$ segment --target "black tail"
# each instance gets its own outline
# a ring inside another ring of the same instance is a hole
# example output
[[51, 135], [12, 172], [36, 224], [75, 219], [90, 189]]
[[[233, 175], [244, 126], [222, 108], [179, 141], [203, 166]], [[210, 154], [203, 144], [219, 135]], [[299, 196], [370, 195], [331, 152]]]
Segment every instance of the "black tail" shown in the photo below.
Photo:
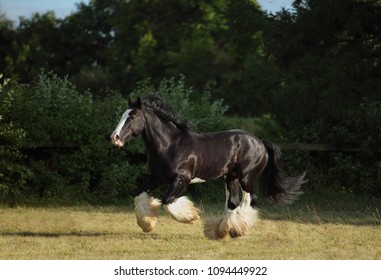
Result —
[[285, 173], [283, 167], [284, 163], [280, 148], [276, 145], [272, 143], [267, 141], [263, 141], [267, 151], [269, 159], [266, 167], [259, 179], [260, 188], [262, 192], [272, 200], [285, 204], [289, 204], [296, 200], [302, 193], [300, 189], [302, 184], [306, 182], [304, 179], [305, 173], [299, 176], [295, 177], [288, 177]]

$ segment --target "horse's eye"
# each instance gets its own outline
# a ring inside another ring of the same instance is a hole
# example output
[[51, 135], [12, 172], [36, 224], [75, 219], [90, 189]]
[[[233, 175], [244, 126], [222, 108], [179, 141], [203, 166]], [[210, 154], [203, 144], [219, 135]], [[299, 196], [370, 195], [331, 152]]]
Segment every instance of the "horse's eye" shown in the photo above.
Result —
[[134, 119], [139, 116], [141, 115], [138, 113], [133, 113], [135, 114], [131, 114], [130, 118], [133, 119]]

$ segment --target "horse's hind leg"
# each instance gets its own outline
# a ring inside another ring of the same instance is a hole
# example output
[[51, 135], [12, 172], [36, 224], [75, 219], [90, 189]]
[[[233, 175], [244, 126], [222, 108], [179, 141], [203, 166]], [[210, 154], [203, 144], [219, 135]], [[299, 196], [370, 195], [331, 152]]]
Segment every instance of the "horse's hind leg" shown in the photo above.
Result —
[[233, 238], [245, 235], [251, 227], [255, 226], [257, 221], [258, 211], [250, 205], [251, 203], [251, 195], [243, 190], [242, 191], [242, 198], [241, 203], [236, 209], [228, 211], [226, 217], [223, 221], [220, 226], [220, 231], [228, 231], [229, 235]]
[[229, 230], [224, 228], [220, 226], [223, 222], [226, 216], [231, 211], [237, 208], [240, 204], [240, 199], [239, 195], [240, 191], [240, 185], [238, 179], [230, 175], [225, 176], [226, 191], [226, 195], [225, 210], [222, 216], [214, 216], [209, 218], [205, 221], [204, 228], [204, 233], [207, 238], [212, 239], [224, 239], [227, 235]]
[[229, 175], [225, 177], [226, 189], [226, 199], [225, 212], [227, 209], [234, 210], [240, 203], [240, 199], [239, 195], [240, 189], [240, 185], [238, 179], [230, 176]]
[[255, 226], [256, 222], [258, 218], [258, 209], [257, 211], [258, 204], [257, 197], [254, 193], [254, 184], [259, 175], [263, 170], [266, 163], [266, 158], [262, 158], [264, 159], [256, 166], [246, 174], [241, 176], [239, 180], [242, 190], [242, 197], [240, 205], [236, 209], [232, 210], [228, 210], [227, 214], [223, 220], [220, 226], [219, 231], [228, 231], [231, 237], [238, 237], [246, 234], [249, 229]]
[[[229, 235], [233, 238], [245, 235], [248, 231], [251, 228], [256, 224], [258, 212], [255, 208], [256, 202], [252, 200], [257, 198], [256, 197], [253, 192], [253, 186], [256, 176], [252, 176], [250, 181], [235, 179], [231, 181], [227, 181], [227, 195], [225, 211], [222, 216], [212, 217], [205, 222], [204, 235], [211, 239], [223, 239]], [[242, 197], [240, 202], [239, 198], [239, 190], [242, 189]]]

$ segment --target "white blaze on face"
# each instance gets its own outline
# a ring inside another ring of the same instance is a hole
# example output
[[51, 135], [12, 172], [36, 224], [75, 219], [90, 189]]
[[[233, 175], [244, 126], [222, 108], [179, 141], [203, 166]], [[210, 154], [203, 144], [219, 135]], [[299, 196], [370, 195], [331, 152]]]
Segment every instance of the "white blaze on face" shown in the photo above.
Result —
[[127, 109], [122, 116], [122, 117], [113, 133], [112, 133], [111, 137], [112, 143], [116, 146], [122, 147], [124, 143], [123, 142], [119, 140], [120, 133], [125, 123], [128, 119], [130, 116], [131, 111], [132, 113], [132, 109]]

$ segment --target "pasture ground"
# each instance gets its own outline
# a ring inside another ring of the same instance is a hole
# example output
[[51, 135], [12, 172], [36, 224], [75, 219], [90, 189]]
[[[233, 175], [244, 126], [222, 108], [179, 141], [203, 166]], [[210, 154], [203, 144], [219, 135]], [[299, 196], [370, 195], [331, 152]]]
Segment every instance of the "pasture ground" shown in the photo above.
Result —
[[82, 260], [93, 259], [105, 260], [110, 259], [281, 259], [381, 259], [381, 205], [379, 200], [371, 199], [342, 199], [333, 196], [321, 198], [315, 203], [312, 196], [305, 195], [303, 199], [291, 206], [277, 206], [266, 203], [261, 209], [259, 223], [247, 236], [241, 238], [217, 241], [206, 239], [203, 234], [203, 220], [208, 216], [216, 214], [223, 210], [222, 202], [217, 205], [201, 205], [203, 212], [202, 220], [193, 225], [181, 224], [172, 220], [167, 213], [161, 211], [157, 227], [153, 233], [143, 233], [137, 225], [132, 207], [96, 207], [92, 206], [70, 207], [22, 207], [14, 208], [0, 207], [0, 259], [78, 259]]

